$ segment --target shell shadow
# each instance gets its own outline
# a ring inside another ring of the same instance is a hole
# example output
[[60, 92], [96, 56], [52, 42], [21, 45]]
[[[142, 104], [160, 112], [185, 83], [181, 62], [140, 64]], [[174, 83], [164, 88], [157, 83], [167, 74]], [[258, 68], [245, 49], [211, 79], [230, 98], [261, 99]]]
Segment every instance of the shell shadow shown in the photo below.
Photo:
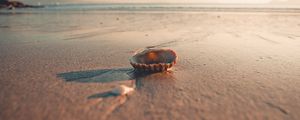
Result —
[[102, 98], [115, 97], [119, 95], [114, 94], [109, 91], [106, 92], [94, 94], [88, 97], [88, 99], [93, 99]]
[[[167, 75], [164, 73], [142, 72], [137, 71], [132, 68], [118, 68], [114, 69], [105, 69], [93, 70], [81, 71], [77, 71], [62, 73], [57, 74], [57, 77], [61, 78], [67, 82], [73, 82], [88, 83], [95, 82], [106, 83], [120, 81], [124, 81], [133, 80], [136, 82], [134, 82], [136, 89], [140, 89], [143, 85], [142, 80], [146, 78], [149, 76], [157, 74], [160, 74], [161, 77]], [[88, 99], [102, 98], [113, 97], [118, 96], [108, 91], [106, 92], [100, 93], [89, 96]], [[161, 78], [156, 78], [159, 79]]]
[[62, 73], [57, 74], [58, 77], [62, 78], [67, 82], [80, 82], [84, 83], [97, 82], [105, 83], [109, 82], [120, 81], [125, 80], [132, 79], [131, 73], [134, 72], [134, 69], [130, 68], [119, 68], [115, 69], [107, 69], [93, 70], [81, 71], [77, 71]]
[[80, 82], [84, 83], [97, 82], [105, 83], [117, 81], [132, 80], [139, 78], [142, 78], [155, 73], [147, 72], [142, 72], [136, 71], [132, 68], [117, 68], [115, 69], [107, 69], [93, 70], [81, 71], [77, 71], [62, 73], [57, 74], [57, 77], [64, 79], [67, 82]]

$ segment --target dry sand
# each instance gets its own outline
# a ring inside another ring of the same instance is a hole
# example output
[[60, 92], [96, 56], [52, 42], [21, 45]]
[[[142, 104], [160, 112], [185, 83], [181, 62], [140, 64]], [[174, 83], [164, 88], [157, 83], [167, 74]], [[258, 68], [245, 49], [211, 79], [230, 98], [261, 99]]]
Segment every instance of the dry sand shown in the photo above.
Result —
[[[125, 119], [137, 120], [146, 119], [150, 120], [155, 119], [199, 119], [208, 120], [231, 119], [241, 120], [245, 119], [300, 120], [300, 13], [231, 13], [211, 12], [197, 13], [179, 12], [175, 13], [159, 12], [136, 12], [130, 13], [122, 12], [54, 13], [45, 14], [1, 14], [0, 22], [0, 120], [89, 120], [108, 119], [112, 120]], [[178, 63], [171, 72], [148, 75], [132, 75], [128, 59], [136, 50], [150, 46], [160, 48], [170, 48], [178, 52], [179, 59]], [[120, 97], [105, 95], [107, 91], [120, 84], [130, 85], [135, 81], [137, 85], [136, 91], [127, 97]]]

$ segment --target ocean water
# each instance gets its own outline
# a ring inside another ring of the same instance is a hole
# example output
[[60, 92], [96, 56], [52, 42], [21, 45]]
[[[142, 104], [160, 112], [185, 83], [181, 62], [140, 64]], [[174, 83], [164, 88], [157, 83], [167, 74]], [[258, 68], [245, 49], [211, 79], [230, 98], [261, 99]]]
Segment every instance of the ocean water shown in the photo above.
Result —
[[217, 11], [224, 12], [222, 11], [237, 12], [298, 12], [300, 11], [300, 7], [297, 5], [232, 5], [210, 4], [194, 4], [188, 3], [184, 4], [180, 3], [174, 3], [170, 4], [164, 3], [77, 3], [55, 2], [44, 4], [37, 2], [37, 3], [32, 5], [42, 6], [44, 6], [40, 8], [22, 9], [10, 10], [6, 10], [4, 9], [0, 10], [0, 13], [7, 13], [12, 12], [16, 13], [21, 12], [31, 12], [29, 13], [36, 12], [50, 12], [73, 11]]

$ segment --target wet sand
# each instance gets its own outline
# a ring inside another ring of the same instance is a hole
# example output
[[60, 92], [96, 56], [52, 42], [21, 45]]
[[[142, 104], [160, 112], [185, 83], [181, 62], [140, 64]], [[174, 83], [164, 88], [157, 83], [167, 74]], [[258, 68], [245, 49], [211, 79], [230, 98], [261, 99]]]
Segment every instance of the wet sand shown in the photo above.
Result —
[[[205, 120], [234, 119], [242, 120], [246, 119], [295, 120], [300, 119], [300, 13], [262, 13], [200, 12], [91, 12], [87, 13], [83, 12], [76, 13], [20, 14], [2, 14], [0, 18], [0, 110], [0, 120], [55, 120], [108, 119], [112, 120], [125, 119], [137, 120], [142, 119], [201, 119]], [[176, 51], [179, 57], [178, 63], [170, 72], [147, 75], [137, 75], [131, 72], [131, 68], [128, 59], [136, 50], [147, 47], [162, 48], [170, 48]], [[129, 97], [120, 97], [103, 94], [119, 84], [132, 85], [134, 81], [138, 88]]]

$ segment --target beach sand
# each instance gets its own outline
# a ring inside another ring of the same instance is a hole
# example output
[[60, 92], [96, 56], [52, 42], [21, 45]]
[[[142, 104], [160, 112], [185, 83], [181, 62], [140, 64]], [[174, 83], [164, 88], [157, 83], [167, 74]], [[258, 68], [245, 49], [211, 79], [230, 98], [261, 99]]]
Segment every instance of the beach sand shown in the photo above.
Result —
[[[228, 119], [246, 120], [244, 119], [295, 120], [300, 120], [300, 13], [294, 13], [209, 12], [91, 12], [54, 12], [46, 14], [0, 14], [0, 25], [0, 120], [91, 120], [108, 119], [113, 120], [126, 119], [137, 120], [144, 119], [148, 120], [157, 119], [178, 119], [182, 120], [193, 119], [211, 120]], [[132, 75], [131, 68], [128, 58], [136, 51], [147, 47], [162, 48], [169, 48], [175, 50], [179, 57], [177, 64], [170, 72], [147, 75]], [[121, 84], [130, 86], [136, 84], [138, 88], [131, 94], [126, 97], [108, 96], [102, 94]]]

